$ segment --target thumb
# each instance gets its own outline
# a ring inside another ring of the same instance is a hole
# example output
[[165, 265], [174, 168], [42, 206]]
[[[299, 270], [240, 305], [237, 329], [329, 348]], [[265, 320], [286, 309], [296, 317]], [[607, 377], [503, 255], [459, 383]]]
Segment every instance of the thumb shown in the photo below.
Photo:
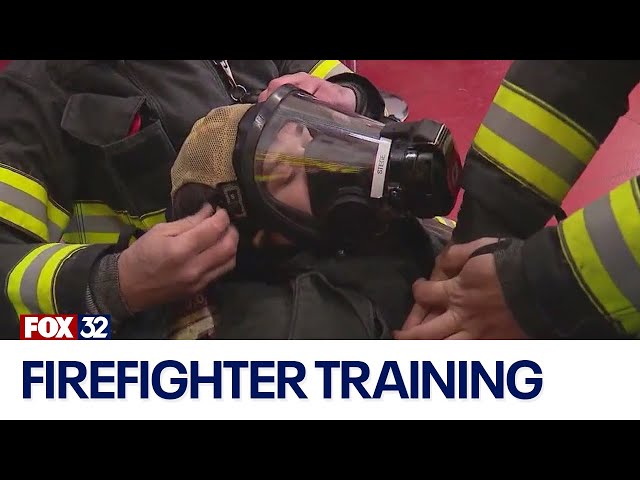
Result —
[[170, 236], [177, 236], [193, 228], [209, 217], [214, 214], [214, 208], [207, 202], [197, 213], [169, 223], [168, 224], [167, 234]]
[[422, 308], [428, 312], [433, 308], [439, 307], [443, 309], [447, 309], [449, 302], [449, 295], [451, 282], [455, 280], [435, 281], [428, 281], [424, 279], [418, 279], [413, 285], [413, 295], [415, 300]]

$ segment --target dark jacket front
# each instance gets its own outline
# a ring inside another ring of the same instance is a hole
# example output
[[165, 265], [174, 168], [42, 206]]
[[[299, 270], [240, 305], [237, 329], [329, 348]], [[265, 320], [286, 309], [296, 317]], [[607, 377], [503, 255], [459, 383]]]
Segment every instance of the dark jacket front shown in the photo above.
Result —
[[[452, 228], [432, 219], [419, 221], [409, 217], [394, 220], [385, 231], [357, 249], [319, 252], [308, 248], [283, 247], [261, 250], [240, 247], [235, 271], [211, 285], [206, 293], [175, 305], [165, 329], [169, 338], [259, 339], [373, 340], [392, 339], [391, 332], [401, 328], [414, 304], [412, 285], [417, 279], [431, 274], [436, 256], [450, 239]], [[141, 329], [137, 328], [131, 333], [136, 336]], [[148, 323], [148, 330], [156, 325]]]
[[[86, 311], [85, 295], [92, 264], [119, 241], [128, 241], [132, 228], [145, 230], [166, 219], [170, 188], [170, 169], [178, 151], [195, 121], [204, 116], [213, 108], [233, 103], [230, 85], [224, 73], [211, 60], [50, 60], [13, 61], [0, 75], [0, 278], [4, 287], [0, 299], [0, 338], [18, 338], [18, 315], [29, 313], [82, 313]], [[358, 86], [358, 76], [348, 74], [346, 67], [333, 60], [230, 60], [230, 64], [235, 80], [250, 92], [261, 92], [273, 78], [303, 70], [321, 78], [348, 83], [356, 92], [359, 113], [376, 117], [384, 108], [382, 97]]]

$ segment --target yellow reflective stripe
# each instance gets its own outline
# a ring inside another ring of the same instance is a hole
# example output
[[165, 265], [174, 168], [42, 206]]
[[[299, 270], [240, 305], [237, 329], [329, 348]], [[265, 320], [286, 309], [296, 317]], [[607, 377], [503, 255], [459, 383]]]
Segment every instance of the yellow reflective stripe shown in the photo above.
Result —
[[[550, 170], [570, 185], [574, 184], [585, 169], [585, 164], [570, 152], [549, 137], [507, 110], [495, 103], [492, 103], [482, 123], [483, 126]], [[500, 162], [499, 157], [496, 161]]]
[[166, 209], [159, 210], [145, 214], [139, 217], [130, 215], [127, 211], [116, 211], [106, 204], [97, 202], [79, 202], [74, 205], [74, 211], [81, 211], [83, 216], [95, 216], [116, 217], [121, 220], [124, 224], [131, 225], [144, 230], [148, 229], [155, 225], [166, 221]]
[[474, 139], [474, 145], [486, 158], [508, 174], [542, 193], [552, 201], [557, 204], [562, 201], [572, 186], [549, 169], [490, 130], [483, 125], [481, 125]]
[[140, 223], [147, 229], [149, 229], [157, 224], [166, 222], [166, 210], [162, 209], [164, 210], [149, 213], [141, 217]]
[[89, 244], [117, 244], [121, 233], [88, 232], [68, 232], [63, 235], [62, 239], [63, 243], [74, 244], [84, 243]]
[[596, 297], [608, 298], [610, 303], [614, 302], [620, 305], [627, 304], [626, 300], [615, 285], [602, 263], [588, 234], [584, 217], [584, 210], [580, 209], [559, 224], [566, 249], [565, 255], [574, 261], [571, 262], [574, 273], [581, 283], [584, 289], [593, 297], [596, 291], [600, 293], [593, 299], [603, 315], [609, 315]]
[[3, 218], [9, 221], [13, 224], [31, 233], [44, 241], [48, 241], [49, 237], [48, 227], [43, 221], [20, 209], [1, 200], [0, 201], [0, 218]]
[[490, 161], [515, 179], [559, 205], [596, 152], [598, 144], [596, 140], [583, 129], [553, 108], [519, 87], [504, 80], [499, 88], [474, 140], [474, 146]]
[[60, 267], [66, 259], [75, 252], [86, 247], [86, 245], [75, 245], [67, 246], [56, 243], [37, 246], [22, 258], [14, 267], [9, 274], [6, 289], [7, 297], [13, 306], [17, 315], [32, 313], [54, 313], [58, 311], [54, 294], [57, 275]]
[[[47, 214], [49, 221], [56, 225], [58, 227], [60, 232], [63, 231], [67, 224], [69, 219], [69, 215], [54, 204], [52, 200], [47, 202]], [[58, 239], [52, 238], [50, 240], [56, 240]]]
[[104, 203], [92, 202], [79, 202], [74, 204], [74, 208], [80, 206], [84, 214], [98, 216], [110, 216], [115, 214], [114, 210], [110, 207]]
[[495, 103], [546, 135], [571, 153], [578, 159], [587, 164], [596, 152], [598, 142], [583, 129], [559, 112], [519, 87], [504, 80], [493, 101]]
[[[16, 264], [8, 276], [6, 292], [7, 292], [7, 296], [18, 316], [22, 314], [34, 313], [24, 303], [21, 292], [21, 285], [24, 274], [26, 270], [34, 259], [43, 252], [56, 246], [56, 244], [46, 244], [35, 248], [26, 255], [21, 261]], [[54, 312], [46, 312], [49, 313], [56, 313]]]
[[80, 232], [68, 232], [63, 234], [61, 241], [64, 243], [71, 244], [76, 244], [85, 243], [83, 239], [83, 234]]
[[49, 197], [45, 187], [35, 179], [9, 166], [0, 164], [0, 197], [2, 201], [0, 212], [1, 217], [46, 241], [57, 241], [68, 222], [69, 215]]
[[139, 217], [133, 216], [125, 211], [116, 211], [104, 203], [96, 202], [76, 202], [74, 206], [74, 214], [67, 229], [62, 236], [62, 242], [70, 243], [95, 244], [99, 243], [116, 244], [125, 226], [133, 226], [144, 231], [148, 230], [155, 225], [166, 221], [166, 210], [164, 209], [148, 213]]
[[[631, 252], [638, 265], [640, 265], [640, 185], [637, 177], [620, 187], [620, 193], [616, 188], [612, 193], [613, 210], [626, 243], [631, 248]], [[638, 210], [638, 215], [633, 214], [629, 215], [629, 208], [625, 205], [632, 205], [631, 199], [635, 200]], [[621, 197], [626, 185], [628, 185], [627, 198], [622, 198], [618, 199], [617, 195], [619, 192]]]
[[[625, 243], [628, 247], [637, 264], [640, 269], [640, 205], [640, 193], [638, 189], [637, 181], [632, 179], [611, 191], [611, 205], [615, 219]], [[638, 288], [640, 291], [640, 274], [638, 280]]]
[[339, 64], [340, 64], [339, 60], [322, 60], [313, 67], [309, 73], [314, 76], [324, 79], [329, 72]]
[[449, 227], [455, 228], [456, 224], [456, 221], [446, 218], [447, 217], [436, 216], [435, 219], [439, 222]]
[[338, 74], [343, 73], [351, 72], [351, 70], [349, 69], [338, 60], [321, 60], [309, 71], [310, 75], [323, 79], [325, 79]]
[[37, 283], [37, 293], [38, 305], [42, 313], [55, 313], [58, 311], [54, 293], [57, 275], [63, 263], [74, 253], [81, 249], [86, 248], [86, 245], [70, 245], [62, 248], [55, 253], [52, 257], [47, 260], [40, 273]]
[[591, 301], [602, 314], [620, 323], [628, 333], [640, 333], [640, 265], [638, 261], [640, 254], [640, 213], [638, 201], [634, 197], [632, 180], [614, 189], [610, 194], [599, 199], [583, 209], [577, 211], [559, 224], [558, 230], [564, 255], [571, 267], [574, 275]]

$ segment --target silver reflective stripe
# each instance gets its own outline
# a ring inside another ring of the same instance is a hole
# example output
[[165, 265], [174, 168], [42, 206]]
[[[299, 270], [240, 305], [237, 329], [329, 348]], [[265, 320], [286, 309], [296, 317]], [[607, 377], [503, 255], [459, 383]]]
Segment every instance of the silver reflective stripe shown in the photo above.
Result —
[[640, 311], [640, 285], [638, 281], [638, 271], [640, 267], [637, 263], [633, 254], [629, 249], [619, 228], [612, 209], [609, 195], [605, 195], [586, 207], [584, 211], [585, 224], [590, 238], [605, 269], [622, 294], [626, 297], [636, 310]]
[[101, 216], [97, 215], [81, 216], [81, 218], [74, 214], [65, 233], [79, 233], [83, 232], [100, 233], [120, 233], [125, 225], [121, 222], [119, 218], [112, 216]]
[[483, 122], [484, 126], [562, 178], [571, 186], [575, 183], [585, 168], [585, 164], [559, 144], [546, 135], [493, 102]]
[[350, 69], [343, 64], [341, 63], [340, 63], [330, 70], [324, 78], [328, 79], [329, 78], [336, 75], [344, 73], [351, 73]]
[[[24, 272], [20, 285], [20, 293], [23, 304], [27, 307], [30, 312], [39, 312], [40, 310], [38, 302], [37, 293], [38, 280], [43, 267], [48, 260], [58, 251], [68, 246], [60, 244], [51, 247], [41, 252], [33, 259]], [[52, 312], [42, 312], [45, 313], [54, 313]]]
[[6, 183], [0, 181], [0, 198], [4, 202], [11, 205], [17, 209], [24, 212], [41, 221], [47, 226], [48, 236], [45, 240], [57, 241], [62, 236], [62, 230], [55, 224], [50, 221], [47, 214], [47, 206], [37, 199], [30, 195]]

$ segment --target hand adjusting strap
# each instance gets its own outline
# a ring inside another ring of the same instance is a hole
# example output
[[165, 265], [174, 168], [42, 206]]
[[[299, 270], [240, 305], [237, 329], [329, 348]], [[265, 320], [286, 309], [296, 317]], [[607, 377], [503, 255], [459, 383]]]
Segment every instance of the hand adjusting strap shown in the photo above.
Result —
[[507, 238], [503, 238], [505, 239], [500, 239], [496, 242], [492, 244], [482, 246], [477, 249], [471, 254], [469, 258], [472, 258], [481, 255], [487, 254], [491, 254], [497, 251], [507, 249], [511, 244], [513, 239]]

